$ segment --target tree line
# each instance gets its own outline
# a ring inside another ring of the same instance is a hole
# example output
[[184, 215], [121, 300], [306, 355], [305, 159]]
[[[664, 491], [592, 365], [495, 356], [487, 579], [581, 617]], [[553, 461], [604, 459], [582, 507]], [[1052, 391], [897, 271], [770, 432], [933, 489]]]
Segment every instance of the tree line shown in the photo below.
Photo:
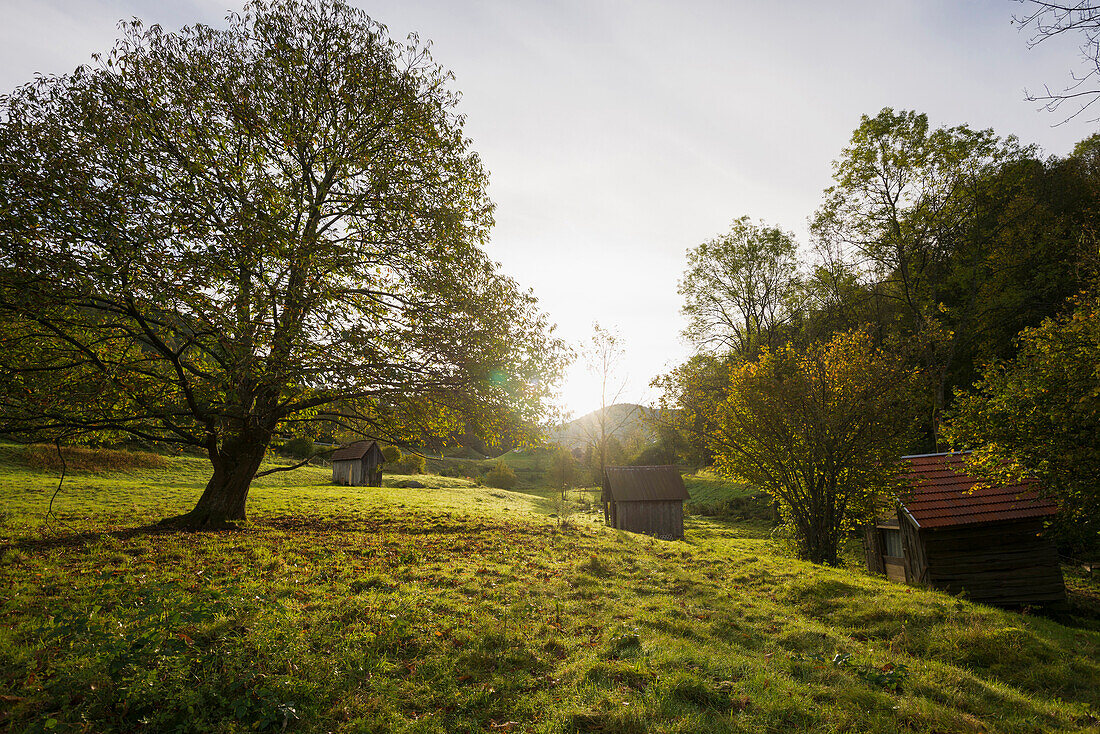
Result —
[[1100, 134], [1082, 140], [1068, 157], [1046, 157], [1013, 137], [963, 126], [933, 128], [923, 113], [885, 109], [862, 119], [833, 165], [833, 179], [810, 223], [810, 241], [801, 245], [782, 228], [741, 216], [728, 231], [690, 250], [680, 288], [687, 325], [685, 336], [697, 349], [696, 355], [656, 381], [665, 407], [677, 409], [675, 427], [687, 444], [684, 460], [711, 464], [769, 490], [777, 498], [806, 558], [833, 562], [842, 532], [879, 512], [903, 454], [970, 448], [974, 470], [1002, 480], [1037, 477], [1062, 506], [1062, 537], [1095, 546], [1097, 527], [1096, 469], [1100, 468], [1100, 343], [1096, 318], [1100, 295]]

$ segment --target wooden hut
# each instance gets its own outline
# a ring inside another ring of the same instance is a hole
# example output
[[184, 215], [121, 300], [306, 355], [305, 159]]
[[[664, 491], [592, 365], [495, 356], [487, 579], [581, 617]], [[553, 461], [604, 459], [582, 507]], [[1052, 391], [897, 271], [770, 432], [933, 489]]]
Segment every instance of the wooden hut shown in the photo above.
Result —
[[381, 486], [383, 457], [382, 452], [375, 441], [363, 441], [355, 442], [339, 449], [332, 455], [333, 483], [352, 486]]
[[1041, 536], [1044, 520], [1057, 512], [1056, 504], [1038, 497], [1035, 482], [1004, 486], [979, 486], [980, 481], [966, 473], [963, 453], [908, 455], [909, 467], [903, 477], [905, 484], [896, 513], [882, 519], [866, 532], [868, 568], [895, 580], [966, 595], [973, 601], [1009, 607], [1064, 602], [1065, 590], [1056, 549], [1051, 541]]
[[682, 477], [675, 466], [643, 466], [638, 467], [607, 467], [604, 473], [601, 500], [604, 505], [605, 521], [609, 526], [628, 531], [649, 534], [664, 539], [683, 539], [683, 501], [689, 498]]

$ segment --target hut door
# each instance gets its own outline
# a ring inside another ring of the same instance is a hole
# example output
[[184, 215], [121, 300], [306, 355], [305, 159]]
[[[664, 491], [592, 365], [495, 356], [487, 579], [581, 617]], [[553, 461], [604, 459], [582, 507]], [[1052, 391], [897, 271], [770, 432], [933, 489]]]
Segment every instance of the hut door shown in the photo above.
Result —
[[924, 552], [918, 528], [914, 526], [913, 522], [903, 510], [899, 510], [899, 520], [900, 532], [904, 556], [905, 582], [912, 585], [924, 585], [927, 580], [927, 566], [924, 556]]

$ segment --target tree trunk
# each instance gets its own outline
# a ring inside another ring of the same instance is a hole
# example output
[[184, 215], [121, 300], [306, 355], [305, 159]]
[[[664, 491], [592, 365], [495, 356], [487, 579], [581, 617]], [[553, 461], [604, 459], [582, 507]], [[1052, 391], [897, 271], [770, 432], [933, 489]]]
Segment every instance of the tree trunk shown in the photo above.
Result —
[[828, 518], [819, 517], [812, 518], [802, 531], [801, 546], [801, 554], [802, 558], [816, 564], [838, 565], [837, 539], [834, 533], [830, 531]]
[[246, 502], [251, 482], [257, 472], [266, 452], [268, 442], [262, 433], [238, 437], [224, 441], [219, 449], [211, 452], [213, 473], [195, 508], [188, 513], [164, 522], [184, 528], [198, 530], [235, 528], [235, 521], [244, 521]]

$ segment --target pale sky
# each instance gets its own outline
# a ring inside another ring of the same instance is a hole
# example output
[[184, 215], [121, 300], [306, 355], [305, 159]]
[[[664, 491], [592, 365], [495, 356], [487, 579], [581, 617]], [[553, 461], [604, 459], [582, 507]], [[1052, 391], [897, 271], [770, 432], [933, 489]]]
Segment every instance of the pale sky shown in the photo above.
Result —
[[[717, 2], [380, 0], [357, 3], [400, 38], [413, 31], [432, 42], [435, 59], [455, 74], [468, 134], [490, 172], [490, 193], [498, 208], [489, 253], [520, 283], [533, 289], [563, 337], [577, 344], [588, 337], [593, 321], [619, 329], [627, 349], [624, 400], [647, 402], [657, 398], [648, 381], [691, 354], [679, 336], [683, 326], [677, 284], [685, 265], [684, 251], [726, 230], [733, 219], [745, 215], [790, 229], [805, 244], [806, 226], [830, 180], [831, 165], [861, 117], [887, 106], [926, 112], [933, 126], [966, 124], [1039, 145], [1046, 154], [1064, 155], [1099, 126], [1080, 119], [1065, 123], [1024, 100], [1024, 89], [1061, 88], [1078, 61], [1077, 38], [1065, 38], [1031, 51], [1009, 19], [1024, 7], [1009, 0]], [[134, 16], [174, 29], [194, 21], [217, 25], [240, 0], [61, 0], [41, 2], [0, 0], [0, 94], [42, 73], [64, 73], [113, 45], [117, 20]], [[565, 386], [562, 399], [576, 417], [599, 406], [599, 387], [578, 362]]]

